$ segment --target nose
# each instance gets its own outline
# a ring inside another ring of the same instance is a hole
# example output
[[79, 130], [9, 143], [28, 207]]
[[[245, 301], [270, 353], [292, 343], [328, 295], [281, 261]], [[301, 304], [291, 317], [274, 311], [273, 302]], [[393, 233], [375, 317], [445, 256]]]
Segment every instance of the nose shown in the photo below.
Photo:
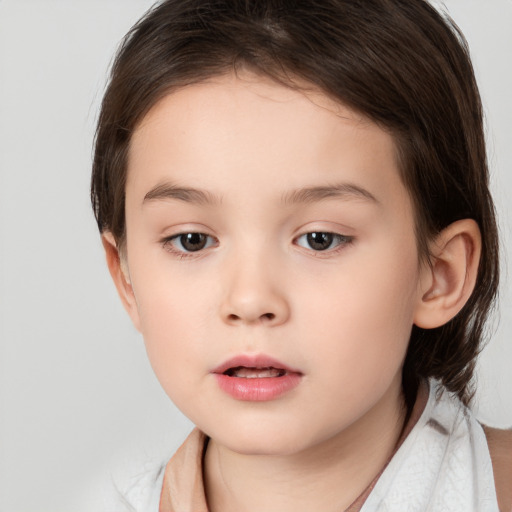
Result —
[[225, 285], [220, 310], [221, 317], [225, 323], [233, 325], [249, 325], [262, 324], [268, 326], [276, 326], [281, 325], [289, 319], [290, 313], [290, 306], [284, 292], [282, 284], [275, 277], [278, 273], [276, 268], [272, 269], [268, 262], [260, 258], [252, 258], [243, 261], [239, 260], [231, 263], [223, 281]]

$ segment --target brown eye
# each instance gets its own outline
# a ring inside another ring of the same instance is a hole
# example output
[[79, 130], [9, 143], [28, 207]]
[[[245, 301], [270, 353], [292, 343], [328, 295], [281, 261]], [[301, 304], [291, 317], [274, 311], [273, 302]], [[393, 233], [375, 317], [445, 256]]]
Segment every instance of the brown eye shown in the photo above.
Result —
[[320, 232], [313, 232], [307, 234], [307, 242], [309, 246], [313, 249], [318, 251], [322, 251], [327, 249], [331, 247], [334, 238], [332, 233]]
[[186, 251], [192, 252], [197, 251], [202, 249], [206, 246], [207, 240], [207, 236], [201, 233], [189, 233], [180, 235], [179, 239], [181, 244]]
[[352, 241], [352, 237], [351, 237], [329, 232], [311, 232], [300, 236], [296, 239], [296, 243], [300, 246], [315, 251], [326, 251], [330, 249], [334, 249], [340, 246], [346, 245]]
[[186, 253], [196, 252], [211, 246], [214, 242], [212, 237], [203, 233], [193, 232], [188, 233], [182, 233], [174, 236], [166, 240], [164, 244], [174, 251]]

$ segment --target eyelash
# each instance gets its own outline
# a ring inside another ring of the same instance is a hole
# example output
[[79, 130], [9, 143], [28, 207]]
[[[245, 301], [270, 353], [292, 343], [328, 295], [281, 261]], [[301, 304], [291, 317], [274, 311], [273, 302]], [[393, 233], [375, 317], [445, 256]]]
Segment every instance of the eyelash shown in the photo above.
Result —
[[[181, 259], [187, 258], [194, 257], [203, 250], [212, 246], [214, 244], [208, 244], [208, 240], [214, 240], [214, 238], [204, 233], [190, 231], [176, 234], [169, 237], [164, 238], [161, 243], [164, 249], [173, 254], [177, 256]], [[207, 238], [206, 245], [198, 250], [196, 251], [187, 251], [183, 246], [183, 238], [190, 235], [198, 235]], [[173, 242], [178, 241], [183, 249], [179, 249], [175, 248]]]
[[[313, 251], [314, 255], [318, 257], [336, 254], [342, 250], [348, 245], [352, 243], [354, 239], [354, 237], [326, 231], [312, 231], [303, 234], [296, 238], [295, 240], [298, 245], [306, 249], [310, 249]], [[305, 247], [297, 243], [300, 239], [304, 238], [308, 239], [311, 235], [326, 235], [331, 238], [330, 243], [328, 247], [324, 249], [316, 250], [311, 247]], [[335, 248], [330, 247], [336, 242]]]
[[[294, 242], [302, 248], [310, 250], [314, 255], [318, 257], [336, 254], [354, 241], [354, 237], [326, 231], [312, 231], [303, 234], [295, 238]], [[205, 249], [212, 247], [215, 243], [215, 238], [204, 233], [191, 231], [180, 233], [164, 238], [161, 242], [164, 249], [182, 259], [196, 257]], [[311, 247], [305, 247], [297, 242], [303, 238], [307, 238], [313, 235], [327, 235], [332, 238], [328, 248], [316, 250]], [[205, 245], [196, 251], [187, 251], [183, 245], [183, 238], [190, 235], [194, 236], [198, 235], [207, 239]], [[179, 242], [183, 249], [179, 249], [174, 246], [175, 241]], [[335, 241], [337, 243], [333, 249], [331, 246]], [[208, 240], [214, 240], [214, 243], [208, 243]]]

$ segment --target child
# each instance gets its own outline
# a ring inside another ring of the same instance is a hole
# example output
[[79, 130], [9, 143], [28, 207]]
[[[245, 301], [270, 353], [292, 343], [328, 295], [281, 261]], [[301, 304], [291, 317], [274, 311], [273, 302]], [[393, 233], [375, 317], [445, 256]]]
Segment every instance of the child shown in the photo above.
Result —
[[464, 40], [455, 26], [422, 0], [168, 0], [156, 6], [130, 31], [116, 59], [98, 123], [91, 195], [112, 278], [135, 326], [143, 335], [151, 364], [166, 393], [198, 427], [166, 465], [140, 478], [123, 498], [130, 510], [170, 512], [292, 511], [498, 511], [512, 508], [512, 440], [509, 433], [488, 429], [488, 439], [469, 409], [473, 372], [485, 325], [498, 285], [498, 245], [493, 203], [489, 191], [480, 99]]

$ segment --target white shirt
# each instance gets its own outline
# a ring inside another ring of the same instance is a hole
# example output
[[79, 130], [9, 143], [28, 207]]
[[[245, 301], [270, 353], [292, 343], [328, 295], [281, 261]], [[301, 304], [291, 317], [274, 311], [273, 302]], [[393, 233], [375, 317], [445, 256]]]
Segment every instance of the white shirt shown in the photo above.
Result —
[[[491, 460], [484, 431], [469, 409], [464, 406], [456, 396], [446, 391], [438, 382], [431, 380], [428, 401], [418, 421], [382, 473], [362, 507], [360, 512], [499, 512], [496, 494]], [[187, 439], [166, 467], [164, 462], [147, 467], [118, 487], [118, 496], [107, 505], [104, 512], [158, 512], [165, 470], [167, 480], [172, 481], [174, 512], [202, 512], [207, 510], [202, 481], [201, 462], [205, 436], [196, 429]]]

